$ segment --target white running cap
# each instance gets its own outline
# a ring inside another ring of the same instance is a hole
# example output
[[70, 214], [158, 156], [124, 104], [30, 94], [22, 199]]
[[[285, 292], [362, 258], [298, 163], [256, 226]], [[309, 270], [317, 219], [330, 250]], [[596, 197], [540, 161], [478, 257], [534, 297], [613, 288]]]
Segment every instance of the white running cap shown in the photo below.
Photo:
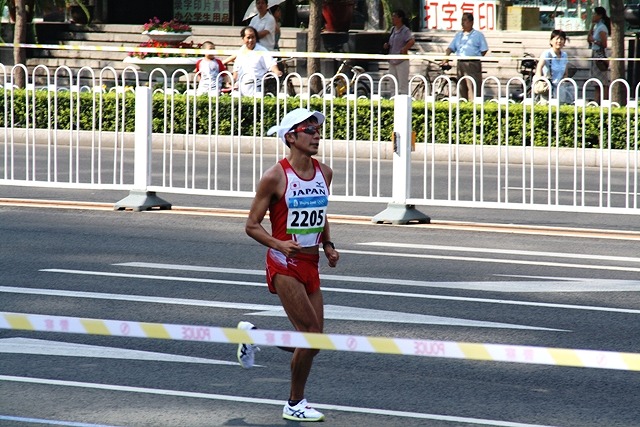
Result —
[[267, 136], [277, 132], [278, 137], [282, 139], [286, 145], [286, 141], [285, 134], [289, 132], [293, 128], [300, 123], [305, 121], [311, 117], [315, 117], [318, 124], [322, 124], [325, 120], [325, 116], [321, 113], [317, 111], [311, 111], [305, 108], [297, 108], [287, 113], [282, 119], [280, 125], [272, 126], [267, 132]]

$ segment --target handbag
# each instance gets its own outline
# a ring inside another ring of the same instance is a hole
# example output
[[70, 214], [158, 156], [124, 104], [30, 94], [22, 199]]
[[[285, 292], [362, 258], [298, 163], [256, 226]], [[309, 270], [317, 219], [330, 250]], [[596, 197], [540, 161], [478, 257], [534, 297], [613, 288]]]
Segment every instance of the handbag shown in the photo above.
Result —
[[535, 82], [533, 86], [533, 93], [536, 95], [547, 95], [549, 92], [549, 83], [545, 80], [540, 79]]
[[593, 50], [593, 58], [602, 58], [600, 59], [596, 59], [595, 62], [597, 68], [601, 71], [607, 71], [609, 68], [609, 61], [606, 59], [607, 57], [605, 52], [604, 49]]

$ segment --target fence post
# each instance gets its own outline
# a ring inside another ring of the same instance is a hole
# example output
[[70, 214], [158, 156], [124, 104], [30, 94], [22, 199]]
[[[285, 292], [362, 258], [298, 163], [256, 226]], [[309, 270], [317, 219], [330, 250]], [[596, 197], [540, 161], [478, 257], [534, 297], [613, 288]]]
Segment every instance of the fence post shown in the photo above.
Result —
[[137, 86], [135, 90], [135, 122], [134, 155], [134, 185], [128, 196], [115, 204], [114, 209], [116, 210], [131, 209], [135, 211], [148, 210], [152, 208], [171, 209], [171, 204], [158, 197], [155, 192], [147, 191], [151, 177], [151, 152], [152, 130], [152, 94], [150, 86]]
[[407, 224], [411, 222], [430, 223], [430, 218], [416, 209], [414, 205], [410, 205], [406, 203], [410, 193], [411, 171], [412, 127], [412, 98], [408, 95], [396, 95], [394, 99], [394, 119], [393, 142], [394, 146], [392, 184], [392, 200], [384, 211], [373, 217], [372, 222], [376, 223]]

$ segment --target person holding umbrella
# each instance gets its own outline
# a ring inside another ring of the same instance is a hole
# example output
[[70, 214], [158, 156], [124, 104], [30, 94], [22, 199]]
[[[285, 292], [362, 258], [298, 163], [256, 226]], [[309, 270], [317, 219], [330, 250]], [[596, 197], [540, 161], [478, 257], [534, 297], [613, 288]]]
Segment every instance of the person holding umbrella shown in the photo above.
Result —
[[268, 6], [268, 0], [255, 0], [255, 3], [258, 14], [253, 17], [250, 22], [249, 25], [257, 30], [260, 45], [269, 50], [274, 50], [276, 42], [275, 38], [276, 28], [276, 21], [269, 11]]

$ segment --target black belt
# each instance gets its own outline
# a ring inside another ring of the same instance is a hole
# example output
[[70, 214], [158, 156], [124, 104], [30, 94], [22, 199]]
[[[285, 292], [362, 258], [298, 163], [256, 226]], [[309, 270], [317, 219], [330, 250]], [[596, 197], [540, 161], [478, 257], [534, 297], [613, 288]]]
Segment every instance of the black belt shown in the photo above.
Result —
[[459, 59], [458, 62], [481, 62], [481, 61], [476, 59], [472, 60], [467, 60]]

